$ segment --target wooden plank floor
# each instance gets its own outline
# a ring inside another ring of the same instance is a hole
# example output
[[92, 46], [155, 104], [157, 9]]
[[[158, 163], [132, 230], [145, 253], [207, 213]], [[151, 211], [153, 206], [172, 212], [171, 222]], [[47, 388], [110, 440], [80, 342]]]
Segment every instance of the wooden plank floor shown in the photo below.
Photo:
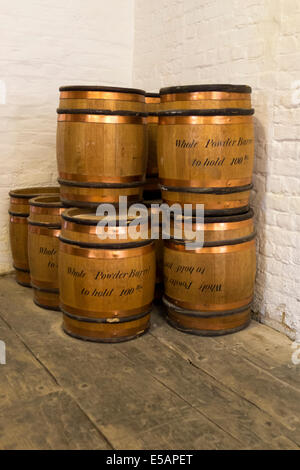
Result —
[[167, 325], [159, 309], [155, 309], [150, 332], [137, 340], [116, 344], [98, 344], [80, 341], [67, 336], [61, 331], [61, 313], [40, 309], [32, 303], [32, 291], [16, 284], [12, 276], [0, 277], [0, 339], [6, 342], [7, 364], [0, 366], [0, 449], [300, 449], [300, 367], [292, 364], [292, 342], [282, 334], [255, 322], [239, 333], [218, 338], [205, 338], [183, 334]]

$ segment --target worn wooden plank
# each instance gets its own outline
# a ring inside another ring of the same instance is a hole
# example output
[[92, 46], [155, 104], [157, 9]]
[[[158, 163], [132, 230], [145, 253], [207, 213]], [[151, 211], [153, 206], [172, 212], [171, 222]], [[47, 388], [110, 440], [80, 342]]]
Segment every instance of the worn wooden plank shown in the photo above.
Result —
[[[142, 365], [136, 364], [126, 357], [112, 344], [96, 344], [84, 342], [68, 337], [61, 331], [61, 314], [39, 309], [31, 303], [31, 299], [26, 292], [21, 296], [9, 295], [14, 286], [13, 282], [9, 278], [6, 283], [6, 295], [2, 298], [3, 304], [2, 315], [18, 333], [38, 358], [55, 377], [60, 386], [72, 396], [84, 411], [115, 448], [140, 449], [236, 449], [242, 447], [240, 442], [219, 427], [174, 392], [158, 381], [153, 380], [153, 376]], [[142, 337], [134, 341], [144, 341]]]
[[152, 334], [166, 345], [180, 354], [187, 360], [225, 386], [267, 413], [271, 417], [285, 426], [287, 437], [299, 445], [300, 441], [300, 392], [294, 387], [281, 380], [276, 378], [259, 366], [242, 357], [237, 351], [224, 348], [223, 342], [216, 339], [185, 334], [170, 327], [165, 328], [162, 318], [157, 318], [156, 327], [152, 329]]
[[275, 377], [300, 390], [300, 380], [299, 365], [293, 363], [292, 359], [292, 355], [295, 350], [293, 347], [293, 343], [289, 338], [265, 325], [258, 325], [255, 321], [250, 326], [236, 335], [228, 335], [220, 338], [219, 341], [225, 348], [236, 351], [241, 356], [265, 370]]
[[135, 363], [139, 364], [151, 372], [154, 378], [173, 390], [196, 409], [224, 430], [240, 441], [245, 448], [268, 449], [300, 449], [291, 439], [286, 437], [286, 428], [275, 419], [271, 419], [269, 415], [235, 393], [230, 391], [215, 380], [183, 358], [177, 353], [160, 342], [151, 334], [144, 337], [144, 342], [131, 342], [119, 344], [118, 349]]
[[0, 411], [18, 402], [50, 393], [59, 389], [55, 380], [43, 366], [37, 360], [12, 330], [0, 319], [0, 339], [5, 342], [6, 348], [6, 365], [0, 365], [1, 380], [0, 397]]
[[53, 392], [47, 395], [36, 397], [28, 401], [16, 403], [2, 411], [0, 423], [0, 450], [67, 450], [72, 449], [77, 450], [88, 449], [109, 450], [111, 447], [70, 396], [63, 392]]

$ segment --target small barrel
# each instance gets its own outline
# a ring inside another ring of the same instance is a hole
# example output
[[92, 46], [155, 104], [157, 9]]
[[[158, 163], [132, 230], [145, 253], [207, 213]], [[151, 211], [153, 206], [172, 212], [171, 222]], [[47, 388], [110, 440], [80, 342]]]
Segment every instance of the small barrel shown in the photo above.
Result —
[[66, 109], [105, 109], [114, 111], [117, 110], [127, 110], [141, 112], [145, 112], [145, 91], [139, 89], [118, 87], [100, 86], [63, 86], [59, 88], [60, 94], [60, 98], [59, 107]]
[[28, 258], [28, 231], [27, 218], [29, 215], [29, 200], [34, 197], [40, 194], [59, 193], [59, 187], [36, 187], [32, 188], [13, 189], [9, 192], [10, 200], [9, 212], [10, 220], [9, 225], [10, 237], [10, 241], [13, 263], [16, 273], [16, 281], [20, 284], [26, 287], [31, 287], [30, 280], [30, 276]]
[[[110, 238], [99, 238], [99, 223], [104, 219], [84, 209], [71, 208], [62, 213], [62, 228], [60, 240], [59, 271], [60, 307], [63, 313], [63, 327], [65, 332], [72, 336], [86, 340], [104, 342], [117, 342], [132, 339], [146, 332], [149, 327], [155, 283], [155, 255], [154, 244], [147, 236], [144, 240], [142, 230], [134, 236], [127, 233], [127, 228], [132, 221], [127, 218], [123, 226], [117, 216], [117, 226], [102, 227], [101, 233], [106, 235]], [[148, 216], [143, 222], [148, 224]], [[148, 230], [148, 225], [144, 227]]]
[[160, 89], [161, 110], [182, 109], [209, 109], [232, 108], [242, 108], [251, 109], [251, 87], [244, 85], [218, 84], [220, 85], [200, 85], [178, 86], [168, 87]]
[[128, 196], [128, 202], [141, 201], [146, 170], [147, 148], [147, 141], [146, 114], [126, 111], [88, 110], [69, 110], [58, 109], [57, 136], [57, 161], [62, 202], [68, 206], [87, 207], [95, 207], [102, 203], [110, 203], [117, 204], [120, 196]]
[[249, 197], [252, 186], [252, 178], [254, 155], [253, 109], [221, 109], [219, 110], [178, 110], [159, 113], [158, 146], [159, 179], [162, 186], [162, 199], [169, 204], [176, 202], [182, 205], [188, 203], [193, 205], [193, 210], [199, 204], [204, 204], [206, 215], [214, 215], [238, 213], [249, 209]]
[[59, 239], [61, 224], [61, 214], [65, 209], [60, 201], [59, 196], [41, 196], [34, 198], [29, 201], [30, 207], [30, 214], [28, 220], [28, 256], [31, 280], [31, 284], [34, 290], [34, 302], [39, 306], [46, 309], [59, 310], [58, 270], [58, 261]]
[[244, 214], [226, 217], [206, 217], [203, 224], [192, 223], [193, 230], [203, 230], [204, 243], [202, 248], [191, 243], [187, 245], [188, 239], [177, 235], [168, 240], [164, 240], [164, 280], [165, 292], [164, 301], [167, 311], [167, 319], [171, 325], [185, 332], [202, 335], [219, 335], [236, 332], [249, 324], [251, 316], [251, 305], [253, 296], [256, 266], [255, 237], [253, 222], [253, 211]]

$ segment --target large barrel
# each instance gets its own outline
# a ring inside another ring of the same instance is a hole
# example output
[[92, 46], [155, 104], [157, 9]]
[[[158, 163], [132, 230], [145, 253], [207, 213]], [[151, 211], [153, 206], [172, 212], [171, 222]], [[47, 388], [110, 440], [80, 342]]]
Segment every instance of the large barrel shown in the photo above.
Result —
[[[59, 268], [60, 307], [63, 312], [63, 327], [66, 333], [78, 338], [94, 341], [115, 342], [128, 340], [136, 337], [146, 332], [149, 327], [151, 307], [154, 295], [155, 277], [155, 257], [154, 244], [151, 240], [142, 238], [142, 232], [134, 239], [125, 232], [130, 221], [126, 221], [126, 226], [107, 227], [107, 234], [114, 238], [100, 239], [97, 230], [97, 225], [102, 219], [86, 210], [73, 208], [65, 211], [62, 216], [62, 228], [60, 240]], [[145, 221], [148, 225], [148, 217]]]
[[146, 114], [127, 111], [83, 110], [58, 109], [57, 136], [57, 160], [62, 202], [67, 205], [81, 207], [95, 207], [102, 203], [110, 203], [117, 204], [120, 196], [127, 196], [129, 202], [141, 200], [146, 170], [147, 159]]
[[196, 204], [205, 204], [206, 214], [230, 214], [248, 210], [250, 190], [252, 186], [252, 177], [254, 154], [253, 109], [222, 109], [218, 110], [182, 110], [159, 112], [158, 142], [158, 154], [159, 176], [162, 187], [162, 199], [169, 204], [176, 202], [180, 204], [191, 203], [195, 209]]
[[127, 110], [141, 112], [145, 112], [145, 91], [138, 89], [118, 87], [100, 86], [63, 86], [59, 88], [60, 94], [60, 98], [59, 107], [66, 109], [105, 109], [114, 111], [115, 110]]
[[253, 211], [245, 214], [227, 217], [205, 218], [203, 226], [193, 222], [193, 230], [204, 230], [204, 243], [202, 249], [198, 246], [186, 245], [186, 239], [178, 237], [165, 240], [164, 255], [164, 275], [165, 295], [164, 300], [167, 310], [167, 318], [171, 325], [185, 332], [203, 335], [218, 335], [235, 332], [247, 326], [250, 321], [251, 311], [251, 304], [253, 297], [256, 265], [255, 242], [255, 236], [253, 224]]
[[30, 276], [28, 258], [28, 231], [27, 218], [29, 215], [29, 199], [40, 194], [59, 193], [59, 187], [35, 187], [33, 188], [29, 188], [15, 189], [10, 191], [10, 202], [9, 211], [10, 221], [9, 225], [10, 237], [10, 241], [13, 263], [16, 273], [16, 279], [19, 284], [27, 287], [31, 287], [30, 280]]
[[59, 239], [61, 224], [61, 213], [65, 210], [58, 196], [41, 196], [34, 198], [29, 201], [30, 207], [30, 214], [28, 220], [28, 255], [31, 280], [31, 284], [34, 290], [34, 302], [41, 307], [46, 309], [59, 310], [58, 270], [58, 261]]
[[200, 85], [178, 86], [167, 87], [160, 90], [161, 110], [182, 109], [208, 109], [231, 108], [251, 108], [251, 87], [243, 85], [218, 84], [220, 85]]

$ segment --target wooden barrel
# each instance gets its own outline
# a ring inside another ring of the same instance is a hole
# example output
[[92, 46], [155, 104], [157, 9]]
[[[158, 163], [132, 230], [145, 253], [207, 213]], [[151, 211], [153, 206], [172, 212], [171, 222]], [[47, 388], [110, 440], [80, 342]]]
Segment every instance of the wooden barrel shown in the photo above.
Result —
[[59, 88], [60, 94], [60, 98], [59, 107], [66, 109], [105, 109], [114, 111], [117, 110], [127, 110], [141, 112], [145, 112], [145, 91], [138, 89], [117, 87], [101, 86], [63, 86]]
[[31, 287], [30, 280], [30, 275], [28, 259], [28, 246], [27, 242], [28, 234], [27, 215], [16, 215], [10, 212], [10, 221], [9, 225], [10, 239], [10, 243], [13, 260], [13, 266], [15, 270], [16, 280], [20, 285], [27, 287]]
[[58, 109], [57, 139], [57, 160], [62, 202], [67, 205], [81, 207], [95, 207], [102, 203], [110, 203], [117, 204], [120, 196], [128, 196], [128, 202], [141, 201], [146, 169], [147, 151], [146, 114], [127, 111], [88, 110], [74, 110]]
[[155, 275], [155, 257], [154, 244], [151, 240], [142, 238], [142, 232], [135, 240], [125, 233], [130, 220], [126, 220], [126, 226], [108, 227], [106, 231], [111, 237], [114, 233], [114, 239], [100, 239], [97, 233], [97, 225], [102, 219], [86, 210], [73, 208], [65, 211], [62, 216], [62, 228], [60, 240], [59, 268], [60, 307], [63, 312], [63, 327], [65, 332], [75, 337], [87, 340], [105, 342], [116, 342], [132, 339], [146, 332], [149, 327], [151, 307], [154, 295]]
[[219, 335], [235, 332], [247, 326], [250, 320], [256, 268], [255, 237], [253, 222], [253, 211], [244, 214], [235, 216], [205, 218], [203, 226], [193, 223], [193, 230], [204, 230], [204, 243], [203, 248], [187, 246], [183, 238], [165, 240], [164, 255], [164, 278], [165, 292], [164, 301], [167, 311], [167, 318], [171, 325], [185, 332], [202, 335]]
[[59, 187], [35, 187], [33, 188], [29, 188], [15, 189], [10, 191], [10, 202], [9, 211], [10, 221], [9, 225], [10, 237], [10, 241], [13, 263], [16, 273], [16, 281], [20, 284], [26, 287], [31, 287], [30, 280], [30, 276], [28, 258], [28, 231], [27, 218], [29, 214], [29, 199], [43, 193], [59, 193]]
[[204, 204], [206, 214], [228, 214], [237, 213], [249, 210], [249, 197], [252, 184], [252, 177], [254, 154], [253, 109], [222, 109], [218, 110], [178, 110], [159, 113], [158, 147], [159, 176], [162, 187], [162, 199], [169, 204], [176, 202], [182, 205], [186, 203], [192, 204], [194, 209], [196, 204]]
[[219, 85], [201, 85], [179, 86], [168, 87], [160, 89], [161, 110], [182, 109], [208, 109], [231, 108], [242, 108], [251, 109], [251, 87], [244, 85], [237, 85], [221, 84]]
[[41, 196], [34, 198], [29, 201], [30, 207], [30, 214], [28, 220], [28, 256], [31, 280], [31, 284], [34, 290], [34, 302], [39, 306], [46, 309], [59, 310], [58, 270], [58, 261], [59, 239], [61, 224], [61, 213], [65, 210], [58, 196]]

